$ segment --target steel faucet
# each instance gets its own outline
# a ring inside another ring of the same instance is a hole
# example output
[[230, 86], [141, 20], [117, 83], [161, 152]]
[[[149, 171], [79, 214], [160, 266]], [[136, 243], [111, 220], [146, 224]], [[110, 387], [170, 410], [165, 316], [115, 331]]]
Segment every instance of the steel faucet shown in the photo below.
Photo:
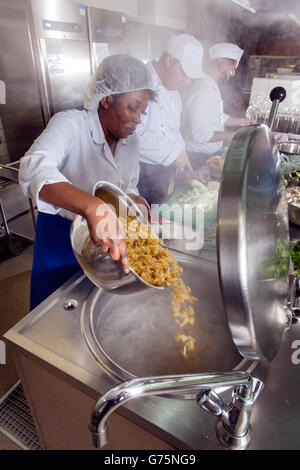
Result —
[[[113, 388], [102, 396], [96, 403], [92, 413], [89, 427], [95, 448], [103, 448], [108, 443], [108, 430], [107, 417], [120, 406], [133, 399], [149, 396], [169, 395], [178, 394], [181, 398], [192, 399], [196, 398], [197, 402], [203, 409], [219, 418], [217, 422], [217, 435], [220, 441], [229, 448], [242, 449], [248, 446], [251, 438], [250, 419], [254, 403], [263, 386], [261, 381], [252, 377], [248, 372], [240, 371], [235, 372], [166, 376], [136, 378], [120, 384]], [[225, 388], [235, 387], [232, 401], [227, 407], [219, 396], [213, 388]]]

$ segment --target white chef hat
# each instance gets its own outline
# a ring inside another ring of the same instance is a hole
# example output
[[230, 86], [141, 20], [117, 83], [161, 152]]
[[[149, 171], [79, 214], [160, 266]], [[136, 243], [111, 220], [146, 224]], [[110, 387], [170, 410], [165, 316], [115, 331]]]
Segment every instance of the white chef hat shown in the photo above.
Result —
[[209, 56], [210, 60], [221, 59], [226, 58], [234, 60], [238, 62], [239, 62], [242, 56], [244, 51], [239, 47], [236, 44], [224, 42], [223, 43], [219, 43], [212, 46], [209, 50]]
[[172, 36], [165, 50], [179, 61], [184, 72], [188, 77], [193, 78], [200, 78], [204, 76], [202, 67], [203, 55], [203, 47], [201, 43], [195, 38], [189, 34], [181, 34]]

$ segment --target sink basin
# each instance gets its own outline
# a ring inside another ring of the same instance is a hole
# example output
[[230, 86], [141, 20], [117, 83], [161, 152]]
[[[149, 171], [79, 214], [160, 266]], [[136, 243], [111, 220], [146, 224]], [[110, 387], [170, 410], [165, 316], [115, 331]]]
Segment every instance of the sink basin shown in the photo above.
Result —
[[148, 290], [124, 296], [114, 295], [100, 289], [93, 289], [83, 305], [81, 320], [82, 332], [90, 350], [103, 369], [118, 380], [128, 380], [135, 377], [229, 371], [238, 367], [243, 358], [238, 352], [233, 342], [222, 303], [216, 263], [184, 254], [176, 254], [177, 260], [183, 269], [183, 280], [191, 287], [192, 293], [198, 300], [194, 303], [195, 317], [195, 324], [184, 329], [185, 333], [194, 336], [196, 349], [185, 358], [182, 353], [182, 346], [174, 338], [174, 334], [181, 330], [175, 322], [171, 308], [171, 288], [161, 291]]

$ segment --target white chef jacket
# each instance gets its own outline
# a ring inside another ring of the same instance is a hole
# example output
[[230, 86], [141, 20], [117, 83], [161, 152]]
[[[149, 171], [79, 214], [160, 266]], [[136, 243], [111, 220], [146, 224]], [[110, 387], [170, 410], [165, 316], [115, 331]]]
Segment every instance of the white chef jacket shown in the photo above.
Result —
[[222, 141], [214, 142], [209, 142], [215, 132], [224, 132], [224, 124], [229, 116], [223, 112], [223, 103], [218, 85], [208, 74], [205, 77], [194, 81], [185, 91], [184, 96], [184, 112], [183, 116], [184, 130], [184, 134], [186, 143], [187, 151], [211, 154], [214, 154], [221, 150], [223, 143]]
[[180, 132], [182, 105], [181, 98], [178, 91], [168, 89], [164, 87], [159, 77], [151, 63], [148, 66], [153, 78], [154, 87], [157, 94], [157, 100], [149, 102], [146, 113], [142, 118], [142, 122], [137, 129], [137, 133], [140, 139], [140, 161], [146, 163], [156, 165], [160, 164], [166, 166], [171, 165], [176, 159], [181, 151], [185, 149], [185, 143]]
[[52, 117], [43, 133], [37, 138], [20, 162], [19, 179], [23, 192], [35, 202], [39, 211], [51, 214], [57, 214], [72, 220], [75, 215], [71, 212], [53, 205], [40, 199], [39, 192], [45, 184], [61, 182], [67, 182], [93, 195], [94, 186], [98, 181], [103, 180], [110, 182], [121, 188], [124, 192], [138, 194], [137, 187], [139, 175], [139, 147], [137, 135], [132, 135], [125, 139], [120, 139], [117, 144], [114, 156], [104, 137], [97, 110], [91, 111], [68, 110], [57, 114]]

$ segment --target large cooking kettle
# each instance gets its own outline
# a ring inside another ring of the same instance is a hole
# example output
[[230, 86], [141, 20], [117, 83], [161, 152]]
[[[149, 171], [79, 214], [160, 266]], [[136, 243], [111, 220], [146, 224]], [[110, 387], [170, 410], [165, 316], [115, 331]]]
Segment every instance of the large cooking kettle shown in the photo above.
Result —
[[[294, 277], [290, 290], [289, 277], [289, 240], [287, 206], [284, 186], [280, 173], [280, 157], [271, 132], [267, 126], [261, 124], [240, 129], [233, 139], [227, 154], [222, 177], [219, 198], [217, 224], [217, 247], [219, 282], [224, 308], [232, 338], [237, 349], [244, 358], [253, 361], [269, 361], [273, 359], [279, 350], [285, 333], [291, 325], [296, 282]], [[172, 394], [176, 397], [187, 394], [189, 398], [198, 390], [197, 401], [203, 409], [218, 417], [217, 426], [217, 434], [221, 442], [230, 448], [241, 449], [247, 447], [251, 439], [250, 418], [254, 403], [262, 388], [262, 382], [253, 376], [249, 370], [169, 376], [162, 376], [135, 378], [120, 384], [105, 394], [95, 405], [90, 422], [90, 429], [95, 446], [103, 446], [107, 441], [107, 418], [117, 407], [129, 400], [150, 395]], [[225, 405], [215, 388], [235, 386], [232, 400], [229, 405]]]

